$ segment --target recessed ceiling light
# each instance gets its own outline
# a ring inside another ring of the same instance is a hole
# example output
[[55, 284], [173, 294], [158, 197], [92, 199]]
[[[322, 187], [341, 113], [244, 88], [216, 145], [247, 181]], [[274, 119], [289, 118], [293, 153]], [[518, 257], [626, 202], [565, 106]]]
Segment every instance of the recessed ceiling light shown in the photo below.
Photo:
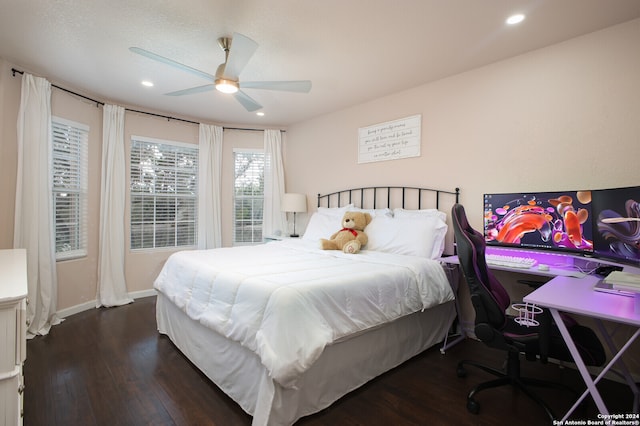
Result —
[[260, 111], [255, 114], [258, 116], [264, 116], [265, 114], [266, 113]]
[[525, 15], [523, 14], [515, 14], [506, 19], [506, 23], [510, 25], [514, 25], [519, 23], [523, 21], [525, 19]]
[[154, 85], [154, 83], [150, 81], [144, 80], [146, 81], [142, 81], [141, 84], [146, 87], [153, 87]]

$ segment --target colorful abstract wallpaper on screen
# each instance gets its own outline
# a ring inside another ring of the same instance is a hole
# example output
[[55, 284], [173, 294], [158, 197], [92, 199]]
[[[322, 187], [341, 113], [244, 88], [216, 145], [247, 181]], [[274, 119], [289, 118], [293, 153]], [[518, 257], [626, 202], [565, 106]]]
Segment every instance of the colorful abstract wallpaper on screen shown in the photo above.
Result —
[[636, 264], [640, 262], [640, 203], [640, 187], [628, 187], [615, 189], [593, 190], [593, 209], [594, 216], [597, 220], [594, 232], [594, 250], [596, 255], [627, 263], [632, 263]]
[[591, 191], [563, 191], [534, 193], [484, 194], [484, 233], [487, 243], [514, 246], [588, 252], [593, 251], [591, 200]]

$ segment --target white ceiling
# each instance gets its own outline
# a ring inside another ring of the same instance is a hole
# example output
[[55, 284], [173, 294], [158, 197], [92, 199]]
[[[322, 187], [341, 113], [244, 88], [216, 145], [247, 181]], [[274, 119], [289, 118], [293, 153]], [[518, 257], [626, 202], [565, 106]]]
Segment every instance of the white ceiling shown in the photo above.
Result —
[[[640, 17], [640, 0], [115, 0], [0, 0], [0, 56], [20, 68], [47, 78], [53, 83], [101, 100], [135, 108], [211, 123], [256, 126], [284, 126], [439, 79]], [[137, 46], [211, 74], [224, 59], [224, 54], [217, 44], [217, 38], [239, 32], [256, 41], [260, 46], [240, 75], [241, 81], [272, 80], [311, 80], [313, 84], [310, 94], [303, 94], [246, 89], [246, 93], [263, 105], [264, 118], [248, 112], [232, 97], [213, 91], [179, 97], [164, 97], [164, 93], [206, 84], [203, 79], [130, 52], [128, 47]], [[503, 21], [514, 12], [526, 13], [527, 19], [516, 27], [507, 27]], [[154, 88], [145, 88], [140, 83], [144, 78], [155, 82]]]

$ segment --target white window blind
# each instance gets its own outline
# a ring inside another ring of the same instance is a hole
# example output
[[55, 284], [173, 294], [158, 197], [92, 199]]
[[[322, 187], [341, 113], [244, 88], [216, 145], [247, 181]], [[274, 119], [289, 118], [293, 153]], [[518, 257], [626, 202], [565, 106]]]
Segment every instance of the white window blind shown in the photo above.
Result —
[[131, 146], [131, 249], [146, 249], [168, 247], [188, 247], [196, 245], [197, 227], [197, 204], [198, 150], [197, 146], [166, 141], [157, 141], [134, 136]]
[[234, 243], [238, 245], [262, 242], [262, 230], [264, 195], [264, 165], [265, 157], [263, 151], [257, 151], [235, 150], [234, 155], [235, 172], [234, 187]]
[[89, 127], [85, 125], [59, 118], [53, 116], [52, 121], [52, 192], [55, 221], [55, 236], [56, 258], [62, 260], [86, 256], [87, 239], [86, 234], [87, 210], [87, 163], [88, 139]]

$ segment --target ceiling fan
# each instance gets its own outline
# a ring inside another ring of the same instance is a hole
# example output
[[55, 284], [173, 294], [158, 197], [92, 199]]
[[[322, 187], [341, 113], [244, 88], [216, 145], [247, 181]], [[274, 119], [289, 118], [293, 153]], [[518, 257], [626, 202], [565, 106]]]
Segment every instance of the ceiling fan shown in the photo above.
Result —
[[258, 47], [257, 43], [251, 39], [239, 33], [234, 33], [232, 37], [222, 37], [218, 39], [218, 43], [225, 53], [225, 62], [219, 65], [214, 75], [196, 69], [138, 47], [130, 47], [128, 50], [151, 59], [191, 73], [211, 82], [205, 85], [168, 93], [165, 95], [174, 96], [179, 96], [203, 92], [216, 89], [224, 93], [233, 94], [236, 100], [244, 106], [246, 110], [252, 112], [260, 109], [263, 107], [241, 89], [259, 89], [307, 93], [311, 90], [311, 81], [307, 80], [289, 81], [263, 81], [241, 82], [239, 76]]

